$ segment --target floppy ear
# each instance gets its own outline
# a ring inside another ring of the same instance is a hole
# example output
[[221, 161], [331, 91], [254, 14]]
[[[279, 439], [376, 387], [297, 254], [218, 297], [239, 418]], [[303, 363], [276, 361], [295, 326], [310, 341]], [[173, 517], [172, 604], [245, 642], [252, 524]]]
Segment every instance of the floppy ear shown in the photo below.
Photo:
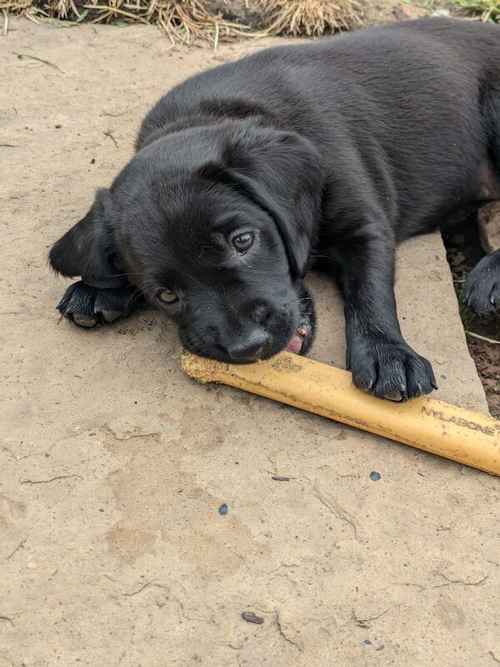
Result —
[[54, 270], [67, 277], [81, 276], [84, 282], [98, 286], [101, 282], [106, 287], [114, 287], [114, 282], [122, 284], [124, 279], [116, 279], [117, 270], [114, 266], [113, 261], [115, 250], [110, 227], [111, 207], [112, 203], [110, 192], [104, 188], [97, 191], [95, 200], [87, 215], [54, 244], [49, 253], [49, 262]]
[[304, 275], [313, 240], [319, 222], [323, 184], [323, 173], [320, 154], [309, 140], [294, 132], [286, 132], [271, 128], [247, 127], [236, 132], [225, 147], [220, 165], [207, 165], [200, 171], [206, 175], [207, 170], [218, 171], [217, 180], [225, 181], [245, 193], [247, 197], [267, 212], [275, 222], [286, 250], [292, 275], [297, 278]]

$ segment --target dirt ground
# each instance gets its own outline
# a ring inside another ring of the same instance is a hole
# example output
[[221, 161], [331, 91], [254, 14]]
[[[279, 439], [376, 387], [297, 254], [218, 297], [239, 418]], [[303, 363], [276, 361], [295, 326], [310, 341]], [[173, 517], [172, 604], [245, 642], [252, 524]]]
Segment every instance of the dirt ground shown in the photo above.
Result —
[[[227, 46], [218, 50], [173, 48], [154, 27], [56, 27], [14, 20], [7, 37], [0, 37], [0, 182], [2, 245], [0, 309], [1, 320], [0, 451], [0, 667], [44, 667], [48, 665], [271, 667], [389, 666], [492, 667], [500, 662], [500, 583], [499, 486], [496, 478], [273, 403], [223, 388], [197, 386], [180, 372], [176, 330], [152, 311], [113, 326], [86, 333], [58, 320], [54, 307], [67, 283], [48, 272], [46, 248], [86, 211], [96, 187], [106, 185], [128, 158], [140, 118], [160, 94], [185, 77], [263, 43]], [[485, 396], [466, 345], [445, 252], [439, 236], [427, 236], [405, 244], [399, 255], [397, 292], [403, 329], [410, 342], [434, 363], [440, 387], [437, 397], [485, 412]], [[344, 353], [342, 309], [333, 287], [314, 277], [311, 282], [318, 299], [320, 330], [313, 357], [342, 366]], [[243, 620], [241, 612], [252, 612], [263, 620], [260, 625]]]

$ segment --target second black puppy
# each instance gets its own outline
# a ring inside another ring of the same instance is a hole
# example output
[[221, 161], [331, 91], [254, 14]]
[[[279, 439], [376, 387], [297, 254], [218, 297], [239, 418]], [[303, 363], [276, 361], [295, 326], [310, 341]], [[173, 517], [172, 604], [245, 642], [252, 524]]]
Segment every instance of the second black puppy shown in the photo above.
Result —
[[[89, 213], [52, 247], [49, 258], [55, 271], [83, 279], [68, 289], [58, 309], [76, 323], [88, 327], [129, 313], [138, 293], [176, 319], [183, 344], [195, 353], [237, 364], [267, 358], [285, 348], [304, 353], [310, 348], [314, 332], [314, 308], [302, 278], [316, 259], [339, 280], [345, 301], [347, 362], [357, 386], [380, 396], [405, 399], [430, 392], [436, 384], [430, 363], [410, 348], [401, 335], [393, 290], [395, 244], [445, 224], [458, 210], [500, 197], [500, 27], [436, 19], [375, 28], [310, 44], [273, 48], [198, 75], [170, 91], [148, 114], [139, 133], [136, 154], [107, 190], [100, 190]], [[470, 274], [465, 293], [471, 305], [478, 313], [491, 312], [500, 301], [500, 253], [485, 257]]]

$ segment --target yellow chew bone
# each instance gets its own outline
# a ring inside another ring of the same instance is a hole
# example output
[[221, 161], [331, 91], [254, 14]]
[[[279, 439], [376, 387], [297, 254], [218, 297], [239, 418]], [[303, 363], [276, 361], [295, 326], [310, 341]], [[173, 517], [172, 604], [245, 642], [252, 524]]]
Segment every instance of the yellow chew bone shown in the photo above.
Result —
[[186, 373], [198, 381], [221, 383], [291, 405], [299, 408], [391, 439], [500, 476], [500, 421], [441, 401], [422, 397], [406, 403], [394, 403], [373, 397], [355, 388], [349, 372], [290, 353], [284, 352], [267, 361], [248, 365], [232, 365], [202, 358], [187, 353], [183, 353], [182, 366]]

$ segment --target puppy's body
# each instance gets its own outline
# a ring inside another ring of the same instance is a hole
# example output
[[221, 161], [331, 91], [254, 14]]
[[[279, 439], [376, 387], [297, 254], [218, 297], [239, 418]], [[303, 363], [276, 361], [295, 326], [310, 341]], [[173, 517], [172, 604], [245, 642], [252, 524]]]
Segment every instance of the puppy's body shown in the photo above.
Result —
[[[313, 313], [301, 279], [315, 257], [339, 280], [345, 299], [349, 367], [357, 385], [379, 395], [409, 397], [430, 391], [435, 383], [430, 365], [406, 344], [400, 333], [393, 292], [395, 244], [403, 239], [447, 224], [459, 212], [500, 196], [500, 28], [450, 20], [424, 20], [368, 30], [315, 43], [270, 49], [201, 74], [172, 89], [148, 114], [139, 133], [136, 155], [87, 219], [57, 243], [50, 256], [54, 267], [66, 275], [81, 275], [94, 285], [122, 269], [151, 301], [163, 286], [173, 290], [179, 299], [175, 313], [183, 342], [197, 353], [238, 362], [269, 356], [289, 345], [298, 350], [295, 331], [301, 331], [302, 352], [312, 341]], [[471, 274], [467, 291], [470, 303], [479, 312], [491, 311], [500, 300], [500, 260], [497, 252], [483, 260]], [[227, 240], [215, 239], [223, 213], [243, 211], [232, 227], [254, 235], [248, 255], [235, 255]], [[86, 233], [97, 239], [95, 252], [78, 253], [76, 240]], [[62, 308], [72, 315], [78, 307], [65, 303]]]
[[[193, 77], [168, 93], [145, 118], [137, 143], [138, 149], [156, 137], [186, 127], [219, 123], [229, 118], [254, 117], [258, 122], [285, 130], [293, 130], [308, 138], [319, 150], [324, 165], [327, 190], [323, 220], [326, 234], [344, 233], [347, 212], [353, 213], [358, 226], [360, 214], [383, 214], [391, 224], [398, 240], [437, 228], [453, 211], [479, 198], [481, 175], [489, 173], [488, 136], [492, 129], [483, 111], [486, 104], [500, 103], [500, 32], [497, 27], [447, 21], [425, 20], [368, 30], [307, 45], [282, 46], [264, 51]], [[360, 211], [360, 203], [372, 210]]]

